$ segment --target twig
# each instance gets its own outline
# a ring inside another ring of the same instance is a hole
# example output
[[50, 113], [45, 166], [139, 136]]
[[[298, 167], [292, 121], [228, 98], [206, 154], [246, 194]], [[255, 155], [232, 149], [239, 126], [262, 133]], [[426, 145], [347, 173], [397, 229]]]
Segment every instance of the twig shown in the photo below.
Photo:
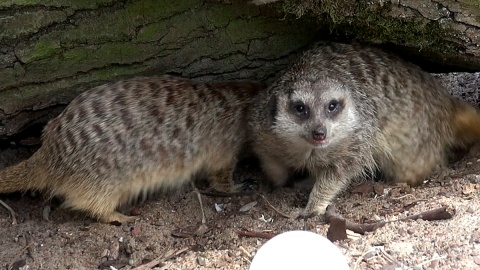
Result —
[[201, 221], [203, 225], [206, 224], [206, 218], [203, 204], [201, 196], [201, 194], [195, 185], [196, 184], [192, 181], [191, 180], [191, 185], [194, 191], [197, 196], [197, 198], [199, 202], [201, 210]]
[[397, 197], [393, 197], [390, 199], [396, 200], [400, 200], [407, 197], [413, 197], [415, 199], [417, 198], [412, 194], [405, 194], [405, 195]]
[[16, 225], [17, 224], [16, 215], [15, 211], [9, 206], [6, 203], [1, 200], [0, 199], [0, 204], [9, 211], [12, 219], [12, 225]]
[[29, 243], [19, 251], [17, 255], [15, 255], [15, 256], [12, 260], [10, 264], [8, 264], [7, 268], [8, 270], [12, 269], [13, 265], [22, 254], [33, 245], [33, 242], [31, 242]]
[[270, 208], [282, 216], [289, 219], [293, 219], [293, 217], [284, 213], [280, 211], [271, 204], [262, 194], [258, 193], [257, 193], [259, 196], [263, 198], [266, 203], [267, 203]]
[[423, 212], [418, 214], [405, 217], [406, 218], [399, 219], [399, 221], [410, 220], [414, 220], [421, 219], [429, 221], [438, 220], [450, 219], [453, 215], [454, 214], [448, 211], [448, 207], [441, 207], [435, 209]]
[[426, 264], [432, 262], [436, 260], [444, 259], [448, 257], [445, 254], [444, 256], [436, 257], [434, 257], [430, 259], [420, 263], [415, 266], [421, 267]]
[[184, 248], [179, 250], [169, 255], [165, 256], [166, 255], [160, 256], [149, 262], [145, 264], [139, 266], [133, 269], [134, 270], [145, 270], [150, 269], [161, 263], [163, 261], [167, 261], [176, 257], [181, 254], [190, 249], [190, 247], [186, 247]]
[[246, 256], [249, 257], [245, 259], [250, 260], [252, 256], [251, 255], [243, 246], [240, 246], [239, 248], [242, 253]]
[[407, 217], [392, 221], [384, 221], [375, 223], [365, 224], [361, 224], [357, 223], [347, 220], [339, 214], [337, 213], [334, 205], [329, 205], [326, 210], [325, 217], [326, 220], [329, 224], [331, 220], [336, 218], [345, 220], [346, 229], [353, 231], [360, 234], [364, 234], [367, 232], [375, 231], [377, 229], [384, 226], [389, 223], [400, 221], [421, 219], [430, 221], [434, 220], [438, 220], [449, 219], [453, 217], [453, 213], [449, 212], [447, 207], [442, 207], [420, 213], [415, 215], [407, 216]]
[[242, 231], [238, 230], [236, 231], [239, 236], [254, 237], [262, 238], [266, 239], [270, 239], [277, 235], [277, 234], [272, 233], [268, 233], [252, 231]]
[[170, 263], [165, 265], [159, 268], [159, 270], [163, 270], [171, 268], [170, 267], [173, 263], [172, 262]]

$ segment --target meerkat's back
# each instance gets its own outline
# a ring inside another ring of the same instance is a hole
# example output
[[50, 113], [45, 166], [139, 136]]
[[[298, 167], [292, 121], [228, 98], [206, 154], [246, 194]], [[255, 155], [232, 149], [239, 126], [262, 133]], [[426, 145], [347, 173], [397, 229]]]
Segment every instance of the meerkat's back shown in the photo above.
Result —
[[[229, 172], [234, 167], [236, 155], [244, 141], [245, 108], [259, 87], [257, 83], [233, 82], [207, 84], [169, 76], [139, 77], [97, 87], [80, 94], [62, 113], [45, 127], [41, 147], [30, 159], [0, 173], [0, 192], [6, 192], [22, 189], [44, 189], [53, 194], [65, 197], [65, 206], [85, 211], [105, 222], [132, 220], [114, 211], [116, 207], [140, 195], [162, 188], [174, 188], [184, 184], [200, 173], [210, 178], [218, 173], [227, 176], [225, 186], [230, 185]], [[17, 175], [22, 175], [25, 179], [19, 179]]]

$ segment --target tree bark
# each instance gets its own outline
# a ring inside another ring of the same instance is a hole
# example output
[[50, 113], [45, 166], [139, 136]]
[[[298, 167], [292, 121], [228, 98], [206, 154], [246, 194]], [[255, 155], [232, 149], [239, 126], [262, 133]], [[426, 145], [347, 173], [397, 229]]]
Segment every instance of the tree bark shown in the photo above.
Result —
[[253, 0], [258, 4], [263, 1], [277, 2], [269, 5], [275, 5], [288, 14], [293, 14], [298, 17], [313, 17], [327, 25], [331, 32], [339, 36], [343, 39], [354, 40], [365, 43], [388, 45], [396, 52], [404, 55], [412, 61], [423, 61], [430, 64], [429, 68], [433, 70], [437, 66], [450, 69], [474, 71], [480, 71], [480, 1], [476, 0], [321, 0], [286, 0], [282, 1], [268, 0]]
[[250, 4], [248, 0], [75, 0], [2, 0], [0, 7], [0, 138], [9, 137], [35, 123], [44, 123], [59, 113], [74, 97], [87, 88], [124, 77], [169, 73], [200, 80], [220, 80], [243, 79], [265, 80], [271, 78], [295, 57], [295, 53], [318, 39], [333, 38], [393, 46], [394, 50], [413, 60], [423, 59], [441, 66], [452, 66], [456, 69], [480, 70], [480, 4], [475, 0], [398, 0], [394, 1], [378, 0], [287, 0], [260, 6]]

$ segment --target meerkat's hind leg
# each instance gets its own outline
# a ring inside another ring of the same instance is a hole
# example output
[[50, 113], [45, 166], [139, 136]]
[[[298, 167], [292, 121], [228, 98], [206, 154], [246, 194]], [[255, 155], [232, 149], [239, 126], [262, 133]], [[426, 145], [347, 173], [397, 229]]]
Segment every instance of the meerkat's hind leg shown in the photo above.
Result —
[[75, 193], [70, 193], [66, 196], [64, 196], [64, 200], [61, 207], [64, 208], [82, 211], [87, 213], [92, 217], [103, 223], [110, 223], [115, 222], [126, 223], [135, 221], [137, 217], [123, 215], [115, 210], [121, 204], [120, 202], [121, 192], [117, 190], [97, 190], [93, 191], [90, 189], [80, 189]]

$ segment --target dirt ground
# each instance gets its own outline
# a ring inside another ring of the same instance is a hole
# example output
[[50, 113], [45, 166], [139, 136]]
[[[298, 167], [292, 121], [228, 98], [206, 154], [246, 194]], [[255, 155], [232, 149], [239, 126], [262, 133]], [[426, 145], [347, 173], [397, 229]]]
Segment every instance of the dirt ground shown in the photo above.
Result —
[[[200, 207], [195, 193], [188, 186], [183, 190], [168, 194], [160, 194], [146, 201], [124, 209], [125, 213], [139, 214], [139, 220], [133, 224], [114, 225], [97, 223], [83, 214], [54, 208], [59, 202], [45, 202], [40, 193], [35, 193], [0, 195], [1, 199], [15, 210], [18, 224], [14, 225], [8, 211], [0, 206], [0, 269], [133, 269], [150, 262], [152, 269], [248, 269], [252, 257], [267, 239], [257, 237], [239, 237], [238, 231], [249, 231], [275, 234], [291, 230], [309, 230], [325, 236], [330, 225], [317, 218], [304, 221], [286, 218], [281, 214], [296, 216], [307, 202], [309, 187], [300, 188], [298, 183], [292, 188], [271, 189], [261, 185], [262, 176], [256, 166], [240, 166], [236, 175], [236, 181], [243, 182], [248, 179], [258, 180], [252, 186], [253, 194], [233, 197], [201, 196], [206, 209], [207, 227], [200, 227]], [[443, 182], [434, 177], [416, 189], [367, 181], [346, 191], [335, 202], [337, 212], [350, 221], [362, 224], [385, 221], [394, 221], [374, 231], [361, 235], [350, 235], [348, 239], [335, 242], [347, 258], [352, 269], [480, 269], [480, 151], [473, 151], [476, 155], [471, 155], [451, 165], [445, 173]], [[452, 74], [439, 76], [454, 95], [478, 105], [480, 101], [480, 73]], [[0, 169], [31, 155], [38, 140], [18, 137], [13, 144], [9, 142], [0, 143]], [[447, 207], [449, 212], [454, 213], [452, 218], [438, 221], [411, 220], [395, 221], [407, 216], [442, 207]], [[49, 215], [47, 209], [53, 209]]]
[[[237, 231], [247, 231], [279, 233], [291, 230], [310, 230], [325, 236], [329, 225], [316, 218], [305, 221], [285, 218], [279, 212], [295, 216], [305, 204], [308, 196], [308, 189], [299, 189], [297, 184], [294, 188], [282, 188], [273, 190], [262, 186], [259, 191], [266, 199], [257, 194], [229, 197], [203, 196], [207, 218], [207, 228], [201, 231], [199, 237], [192, 234], [200, 226], [200, 208], [195, 193], [189, 188], [170, 194], [162, 194], [124, 210], [140, 212], [138, 221], [133, 224], [114, 225], [97, 223], [81, 213], [57, 209], [51, 212], [49, 220], [45, 220], [45, 206], [49, 204], [37, 193], [1, 195], [2, 200], [16, 211], [18, 224], [12, 226], [12, 220], [6, 209], [0, 207], [0, 269], [131, 269], [159, 258], [159, 263], [152, 269], [247, 269], [254, 254], [267, 239], [256, 237], [239, 237]], [[392, 220], [447, 205], [454, 214], [451, 219], [436, 221], [413, 220], [392, 222], [383, 227], [364, 235], [357, 235], [335, 243], [347, 257], [352, 269], [480, 269], [480, 200], [478, 195], [480, 186], [480, 160], [478, 156], [464, 159], [452, 165], [447, 172], [447, 181], [442, 182], [434, 179], [415, 189], [375, 182], [365, 182], [345, 192], [335, 203], [338, 212], [349, 220], [361, 223]], [[242, 166], [236, 175], [238, 182], [250, 178], [258, 180], [261, 176], [255, 167]], [[33, 151], [17, 150], [4, 151], [3, 157], [10, 162], [16, 157], [26, 157]], [[252, 202], [258, 203], [245, 211], [239, 209]], [[266, 200], [276, 207], [278, 211], [271, 209]], [[259, 186], [253, 183], [254, 190]]]

